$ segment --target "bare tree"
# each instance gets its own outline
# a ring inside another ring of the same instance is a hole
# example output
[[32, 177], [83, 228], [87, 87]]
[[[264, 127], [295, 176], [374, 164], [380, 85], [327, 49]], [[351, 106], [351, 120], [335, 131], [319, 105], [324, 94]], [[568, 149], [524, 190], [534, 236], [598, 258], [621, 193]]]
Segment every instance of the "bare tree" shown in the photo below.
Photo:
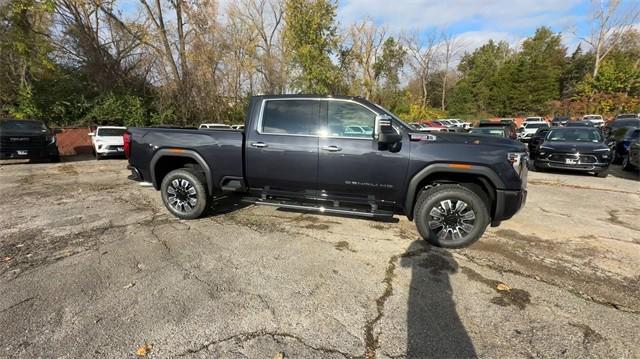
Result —
[[415, 34], [409, 35], [404, 37], [405, 46], [410, 59], [409, 65], [414, 72], [417, 79], [420, 85], [421, 95], [421, 106], [426, 107], [429, 99], [428, 86], [429, 77], [436, 64], [437, 56], [437, 36], [433, 33], [421, 35]]
[[461, 38], [453, 36], [452, 34], [443, 33], [441, 43], [440, 43], [443, 66], [441, 100], [441, 109], [446, 110], [446, 98], [447, 84], [449, 76], [449, 68], [451, 64], [459, 54], [461, 50], [465, 49], [466, 43]]
[[361, 96], [372, 99], [378, 86], [379, 71], [376, 71], [376, 66], [382, 55], [384, 42], [388, 36], [384, 27], [378, 27], [372, 20], [365, 20], [351, 26], [348, 31], [347, 40], [349, 43], [349, 53], [356, 66], [355, 70], [356, 87], [355, 91]]
[[593, 74], [593, 78], [597, 77], [602, 61], [621, 40], [625, 33], [629, 31], [640, 18], [640, 3], [635, 1], [631, 1], [625, 6], [621, 0], [592, 0], [591, 7], [591, 34], [590, 38], [580, 38], [593, 48], [595, 55]]

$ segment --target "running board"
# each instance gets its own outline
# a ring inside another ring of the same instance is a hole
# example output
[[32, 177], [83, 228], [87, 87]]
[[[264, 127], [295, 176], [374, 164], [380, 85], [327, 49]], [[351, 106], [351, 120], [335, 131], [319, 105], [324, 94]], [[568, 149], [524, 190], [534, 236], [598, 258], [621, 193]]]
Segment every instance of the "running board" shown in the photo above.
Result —
[[377, 210], [367, 211], [367, 210], [344, 207], [328, 206], [317, 204], [306, 204], [287, 201], [280, 201], [249, 197], [242, 200], [244, 202], [251, 203], [257, 205], [271, 206], [276, 207], [290, 209], [294, 210], [313, 211], [321, 213], [327, 213], [345, 215], [382, 219], [388, 219], [393, 217], [394, 213], [390, 211]]

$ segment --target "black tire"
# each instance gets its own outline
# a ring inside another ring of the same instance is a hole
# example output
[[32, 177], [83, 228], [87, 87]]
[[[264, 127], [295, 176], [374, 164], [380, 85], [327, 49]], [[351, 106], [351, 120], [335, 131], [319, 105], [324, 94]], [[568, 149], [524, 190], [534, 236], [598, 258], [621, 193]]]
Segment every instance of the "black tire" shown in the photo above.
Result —
[[622, 158], [619, 154], [616, 148], [615, 147], [612, 154], [612, 158], [611, 163], [614, 164], [619, 164], [622, 162]]
[[208, 207], [209, 197], [206, 190], [206, 180], [202, 172], [189, 168], [182, 168], [169, 172], [163, 179], [160, 190], [163, 202], [168, 210], [175, 216], [181, 219], [195, 219], [201, 216]]
[[61, 156], [58, 155], [50, 157], [49, 161], [52, 163], [59, 163], [60, 161], [60, 157]]
[[538, 169], [535, 164], [535, 160], [530, 160], [528, 164], [528, 170], [532, 172], [534, 172], [538, 171]]
[[[486, 205], [482, 198], [468, 188], [454, 184], [443, 184], [421, 191], [418, 196], [414, 210], [414, 218], [418, 231], [423, 238], [434, 246], [446, 248], [459, 248], [469, 246], [482, 236], [490, 222], [490, 216]], [[459, 210], [457, 206], [461, 202], [466, 205]], [[435, 214], [448, 214], [438, 218]], [[454, 226], [451, 221], [457, 221]], [[448, 208], [444, 206], [448, 201]], [[470, 211], [473, 216], [473, 222], [471, 218]]]
[[607, 169], [595, 173], [596, 177], [600, 178], [604, 178], [608, 177], [609, 171], [608, 167]]
[[629, 153], [627, 153], [624, 157], [623, 155], [622, 165], [622, 169], [626, 171], [633, 171], [634, 169], [633, 165], [630, 162], [629, 157]]

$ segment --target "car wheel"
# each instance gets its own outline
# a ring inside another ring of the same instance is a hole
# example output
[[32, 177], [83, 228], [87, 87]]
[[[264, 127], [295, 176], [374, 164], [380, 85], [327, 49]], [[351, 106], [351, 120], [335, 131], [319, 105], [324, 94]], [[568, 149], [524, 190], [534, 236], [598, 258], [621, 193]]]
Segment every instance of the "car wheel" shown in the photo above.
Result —
[[50, 157], [49, 161], [52, 163], [59, 163], [60, 161], [60, 157], [61, 156], [58, 155]]
[[418, 197], [414, 211], [414, 216], [417, 228], [422, 238], [435, 246], [447, 248], [459, 248], [468, 246], [478, 240], [486, 229], [490, 221], [489, 212], [483, 200], [475, 193], [469, 189], [456, 184], [443, 184], [421, 191]]
[[200, 217], [207, 207], [208, 197], [205, 186], [206, 180], [203, 174], [190, 169], [178, 169], [171, 172], [164, 177], [161, 186], [161, 193], [163, 202], [168, 210], [175, 216], [181, 219], [194, 219]]
[[612, 154], [612, 159], [611, 163], [616, 164], [620, 164], [620, 163], [622, 160], [621, 156], [619, 154], [615, 147]]
[[627, 154], [623, 156], [622, 165], [623, 170], [628, 171], [634, 170], [633, 169], [633, 164], [632, 166], [629, 160], [629, 154]]
[[606, 178], [607, 177], [609, 173], [609, 169], [608, 168], [606, 169], [595, 173], [596, 177], [602, 178]]
[[534, 172], [538, 171], [538, 169], [535, 164], [535, 160], [529, 160], [528, 165], [528, 170], [532, 172]]

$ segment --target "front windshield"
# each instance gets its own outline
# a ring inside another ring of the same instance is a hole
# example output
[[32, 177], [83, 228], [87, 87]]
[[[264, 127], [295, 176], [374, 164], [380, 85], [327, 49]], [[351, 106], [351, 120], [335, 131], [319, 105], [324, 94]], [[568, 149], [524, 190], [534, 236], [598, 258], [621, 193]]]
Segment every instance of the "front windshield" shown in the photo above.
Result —
[[115, 128], [102, 128], [98, 130], [98, 136], [102, 136], [109, 137], [111, 136], [116, 137], [122, 136], [126, 130], [125, 129]]
[[40, 131], [44, 132], [49, 131], [44, 123], [39, 121], [23, 120], [2, 120], [0, 123], [0, 130], [13, 131]]
[[548, 127], [548, 124], [544, 123], [530, 123], [526, 125], [527, 130], [528, 129], [535, 129], [543, 127]]
[[590, 129], [577, 128], [575, 129], [561, 129], [551, 130], [548, 134], [546, 138], [547, 141], [556, 142], [601, 142], [602, 138], [598, 130]]

